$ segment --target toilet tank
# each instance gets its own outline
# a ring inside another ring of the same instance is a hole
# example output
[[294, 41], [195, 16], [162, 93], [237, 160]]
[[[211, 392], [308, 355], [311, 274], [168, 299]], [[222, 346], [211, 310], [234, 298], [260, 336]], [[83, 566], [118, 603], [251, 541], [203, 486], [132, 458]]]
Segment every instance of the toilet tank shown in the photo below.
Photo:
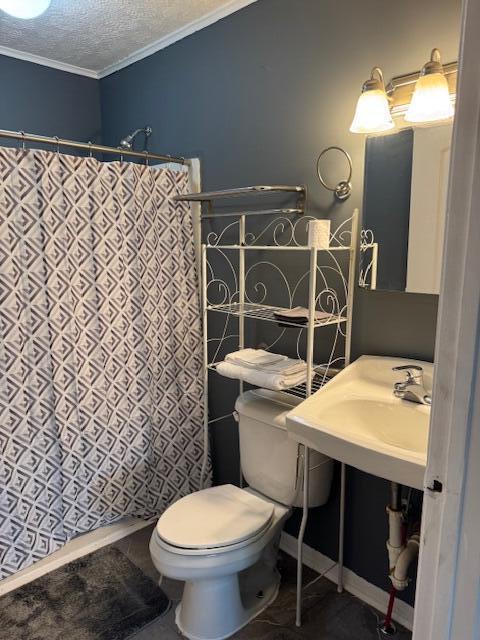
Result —
[[[297, 488], [302, 485], [302, 477], [297, 481], [297, 476], [303, 474], [298, 454], [303, 452], [303, 447], [288, 436], [286, 425], [286, 414], [303, 400], [287, 394], [260, 389], [244, 392], [238, 397], [235, 406], [238, 417], [241, 466], [244, 478], [251, 488], [279, 503], [290, 506], [302, 506], [303, 492]], [[321, 506], [327, 502], [331, 487], [333, 471], [333, 461], [319, 452], [310, 450], [310, 462], [309, 507]]]

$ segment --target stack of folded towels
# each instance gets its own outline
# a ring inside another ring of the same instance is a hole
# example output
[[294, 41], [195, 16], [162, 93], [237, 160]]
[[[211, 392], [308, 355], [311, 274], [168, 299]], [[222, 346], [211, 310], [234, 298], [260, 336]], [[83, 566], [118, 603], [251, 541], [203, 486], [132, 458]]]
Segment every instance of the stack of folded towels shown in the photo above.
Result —
[[247, 348], [228, 354], [223, 362], [219, 363], [216, 368], [217, 372], [226, 377], [242, 380], [256, 386], [274, 390], [284, 390], [306, 382], [307, 378], [307, 365], [303, 360], [287, 358], [287, 356], [271, 353], [264, 350]]

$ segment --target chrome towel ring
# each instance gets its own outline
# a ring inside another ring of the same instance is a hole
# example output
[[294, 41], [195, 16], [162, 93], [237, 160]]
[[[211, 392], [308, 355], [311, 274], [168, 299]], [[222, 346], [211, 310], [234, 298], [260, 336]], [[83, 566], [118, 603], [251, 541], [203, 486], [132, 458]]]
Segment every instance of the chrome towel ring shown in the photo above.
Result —
[[[352, 160], [350, 155], [342, 148], [338, 146], [331, 146], [322, 150], [322, 151], [318, 157], [316, 165], [318, 177], [322, 185], [328, 190], [334, 193], [337, 200], [344, 201], [350, 197], [352, 190], [351, 178], [352, 176]], [[348, 163], [349, 169], [349, 173], [346, 180], [342, 180], [335, 186], [328, 185], [322, 175], [320, 168], [320, 163], [324, 155], [328, 152], [333, 150], [342, 153], [345, 157]]]

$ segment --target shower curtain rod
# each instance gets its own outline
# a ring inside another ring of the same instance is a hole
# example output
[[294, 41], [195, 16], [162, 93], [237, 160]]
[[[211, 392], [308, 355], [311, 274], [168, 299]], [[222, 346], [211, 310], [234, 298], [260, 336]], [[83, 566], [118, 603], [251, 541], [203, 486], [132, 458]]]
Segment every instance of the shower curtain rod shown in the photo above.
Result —
[[80, 142], [61, 138], [44, 136], [22, 132], [18, 132], [0, 129], [0, 138], [5, 138], [19, 140], [23, 142], [34, 142], [55, 145], [58, 149], [61, 147], [66, 147], [85, 150], [92, 152], [105, 153], [131, 157], [136, 157], [144, 159], [145, 161], [156, 160], [163, 162], [173, 162], [181, 164], [187, 164], [186, 158], [159, 154], [148, 152], [144, 152], [125, 150], [97, 144]]

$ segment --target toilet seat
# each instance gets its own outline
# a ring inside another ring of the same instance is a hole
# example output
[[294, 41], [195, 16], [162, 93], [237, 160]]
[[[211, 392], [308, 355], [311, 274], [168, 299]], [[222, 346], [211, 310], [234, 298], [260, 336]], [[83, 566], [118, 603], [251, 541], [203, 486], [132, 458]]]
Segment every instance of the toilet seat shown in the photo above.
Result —
[[157, 523], [156, 533], [160, 542], [174, 552], [190, 555], [210, 553], [219, 553], [247, 545], [262, 535], [270, 525], [274, 514], [275, 504], [251, 492], [232, 485], [222, 485], [193, 493], [179, 500], [166, 510]]

